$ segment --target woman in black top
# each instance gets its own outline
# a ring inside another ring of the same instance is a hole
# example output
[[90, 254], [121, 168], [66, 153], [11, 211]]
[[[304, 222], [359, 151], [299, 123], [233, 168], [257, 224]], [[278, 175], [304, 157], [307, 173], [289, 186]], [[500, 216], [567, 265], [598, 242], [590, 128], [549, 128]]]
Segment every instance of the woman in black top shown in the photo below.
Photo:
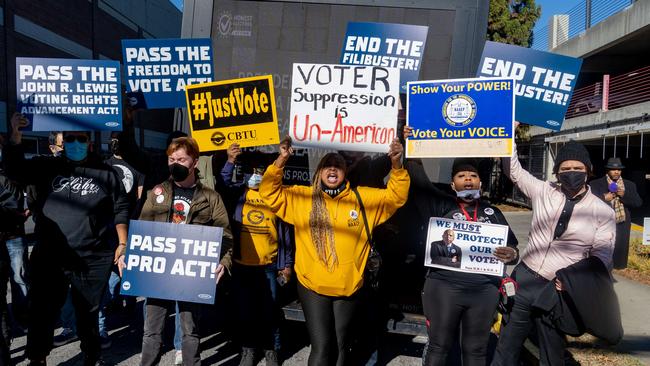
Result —
[[[462, 360], [464, 366], [485, 365], [490, 330], [499, 299], [500, 278], [495, 276], [460, 272], [437, 268], [429, 268], [422, 294], [424, 314], [427, 320], [427, 324], [429, 340], [423, 361], [424, 366], [446, 365], [448, 353], [460, 333], [461, 338]], [[420, 162], [413, 160], [407, 160], [406, 167], [411, 177], [411, 190], [409, 197], [415, 199], [419, 214], [427, 222], [430, 217], [439, 217], [505, 225], [509, 225], [500, 210], [480, 198], [480, 190], [481, 184], [476, 163], [471, 159], [456, 159], [453, 164], [451, 188], [456, 192], [456, 198], [436, 188], [429, 180]], [[496, 248], [494, 255], [506, 264], [515, 264], [518, 258], [517, 240], [513, 232], [509, 230], [507, 246]], [[404, 129], [407, 137], [410, 133], [408, 127]], [[422, 225], [424, 230], [422, 235], [426, 236], [426, 225]]]

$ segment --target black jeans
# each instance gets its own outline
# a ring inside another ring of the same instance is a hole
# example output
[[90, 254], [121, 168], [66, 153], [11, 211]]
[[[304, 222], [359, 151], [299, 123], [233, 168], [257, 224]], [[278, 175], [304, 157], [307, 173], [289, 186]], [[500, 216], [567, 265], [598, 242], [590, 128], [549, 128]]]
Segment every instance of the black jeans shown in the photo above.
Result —
[[486, 362], [487, 345], [499, 297], [499, 293], [497, 287], [491, 284], [468, 286], [452, 283], [445, 280], [427, 277], [422, 295], [424, 314], [428, 322], [427, 326], [429, 339], [427, 348], [423, 362], [425, 366], [446, 365], [448, 354], [458, 336], [458, 330], [460, 329], [461, 338], [462, 360], [464, 366], [484, 366]]
[[351, 336], [352, 323], [361, 300], [361, 290], [349, 297], [334, 297], [322, 295], [308, 289], [298, 283], [298, 294], [305, 318], [311, 344], [311, 350], [308, 362], [308, 366], [326, 366], [334, 364], [338, 366], [345, 366], [347, 361]]
[[234, 263], [232, 270], [233, 289], [235, 293], [237, 303], [236, 310], [239, 326], [238, 336], [242, 347], [267, 350], [280, 350], [279, 325], [283, 315], [277, 299], [277, 270], [274, 264], [263, 266], [248, 266]]
[[[7, 283], [9, 279], [9, 275], [10, 261], [4, 241], [0, 241], [0, 320], [0, 365], [10, 365], [10, 344], [11, 338], [8, 320], [8, 312], [6, 299], [7, 297]], [[12, 295], [12, 302], [14, 301]]]
[[[174, 313], [176, 301], [170, 300], [165, 300], [161, 299], [147, 298], [146, 303], [146, 317], [144, 327], [141, 361], [141, 366], [157, 365], [161, 359], [162, 337], [166, 319], [169, 313]], [[181, 324], [182, 335], [182, 347], [183, 365], [201, 365], [200, 352], [200, 339], [198, 325], [201, 309], [200, 304], [179, 301], [178, 305]]]
[[512, 276], [517, 282], [519, 286], [514, 298], [511, 312], [505, 316], [492, 365], [502, 365], [506, 366], [518, 365], [521, 347], [535, 324], [538, 336], [540, 356], [540, 365], [564, 365], [564, 354], [565, 346], [564, 335], [554, 327], [542, 321], [541, 313], [534, 310], [531, 306], [544, 287], [549, 281], [538, 275], [524, 264], [520, 263], [513, 272]]
[[29, 315], [26, 354], [30, 360], [42, 360], [47, 356], [52, 348], [53, 334], [60, 310], [64, 303], [67, 296], [68, 288], [71, 292], [72, 301], [75, 311], [77, 331], [81, 344], [81, 349], [84, 353], [86, 364], [93, 364], [100, 356], [101, 348], [98, 327], [98, 313], [100, 304], [110, 273], [113, 261], [112, 252], [84, 257], [79, 257], [72, 251], [64, 253], [52, 251], [37, 245], [32, 252], [30, 265], [32, 282], [28, 298]]

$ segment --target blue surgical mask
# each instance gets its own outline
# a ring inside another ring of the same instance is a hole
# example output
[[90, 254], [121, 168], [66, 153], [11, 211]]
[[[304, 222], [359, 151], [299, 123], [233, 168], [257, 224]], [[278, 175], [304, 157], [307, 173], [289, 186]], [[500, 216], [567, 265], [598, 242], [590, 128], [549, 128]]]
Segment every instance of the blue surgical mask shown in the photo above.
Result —
[[253, 189], [258, 189], [260, 184], [262, 180], [262, 175], [258, 174], [253, 174], [248, 178], [247, 183], [248, 188]]
[[470, 200], [471, 199], [478, 199], [481, 197], [481, 193], [480, 189], [475, 189], [473, 190], [469, 190], [457, 191], [456, 193], [458, 198]]
[[65, 155], [69, 160], [77, 162], [82, 161], [87, 158], [88, 152], [88, 143], [82, 143], [76, 140], [72, 142], [64, 142], [64, 151]]

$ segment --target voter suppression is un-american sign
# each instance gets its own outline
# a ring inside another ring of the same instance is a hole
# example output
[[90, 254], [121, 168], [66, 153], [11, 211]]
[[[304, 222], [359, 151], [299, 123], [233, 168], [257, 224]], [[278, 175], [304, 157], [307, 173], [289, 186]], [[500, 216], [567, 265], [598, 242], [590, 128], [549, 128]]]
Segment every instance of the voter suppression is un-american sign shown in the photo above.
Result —
[[131, 220], [129, 227], [129, 234], [121, 290], [121, 294], [126, 295], [200, 303], [213, 304], [215, 299], [216, 281], [216, 270], [219, 263], [223, 229], [218, 227]]

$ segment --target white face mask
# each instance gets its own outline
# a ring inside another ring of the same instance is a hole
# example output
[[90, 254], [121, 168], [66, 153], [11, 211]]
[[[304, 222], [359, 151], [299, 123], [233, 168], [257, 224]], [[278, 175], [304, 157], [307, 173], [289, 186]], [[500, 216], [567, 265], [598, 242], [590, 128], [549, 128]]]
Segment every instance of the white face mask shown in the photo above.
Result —
[[252, 189], [256, 189], [260, 187], [259, 186], [262, 180], [262, 175], [260, 174], [252, 174], [249, 178], [247, 182], [247, 184], [248, 188]]
[[473, 190], [469, 190], [457, 191], [456, 193], [458, 198], [470, 200], [471, 199], [476, 199], [480, 198], [481, 194], [481, 193], [480, 189], [477, 189]]

